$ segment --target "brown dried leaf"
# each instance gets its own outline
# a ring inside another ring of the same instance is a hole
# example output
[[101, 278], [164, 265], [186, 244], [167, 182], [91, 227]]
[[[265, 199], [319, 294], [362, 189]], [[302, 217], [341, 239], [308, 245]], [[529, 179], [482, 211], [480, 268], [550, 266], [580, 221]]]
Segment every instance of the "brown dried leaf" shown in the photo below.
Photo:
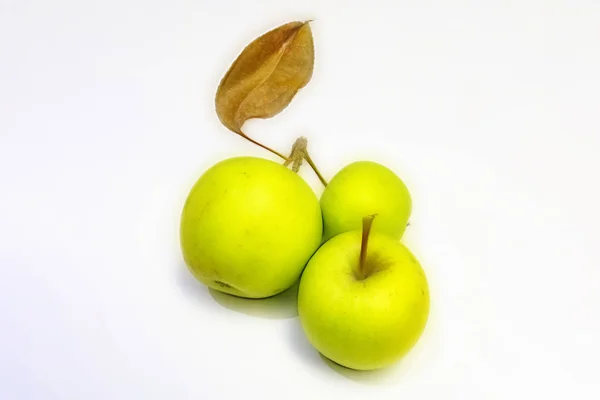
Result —
[[308, 22], [290, 22], [264, 34], [249, 44], [236, 59], [222, 80], [218, 88], [215, 101], [217, 114], [222, 123], [232, 131], [246, 137], [241, 129], [245, 121], [254, 118], [270, 118], [282, 111], [291, 101], [297, 92], [308, 83], [312, 75], [314, 60], [314, 51], [312, 33]]

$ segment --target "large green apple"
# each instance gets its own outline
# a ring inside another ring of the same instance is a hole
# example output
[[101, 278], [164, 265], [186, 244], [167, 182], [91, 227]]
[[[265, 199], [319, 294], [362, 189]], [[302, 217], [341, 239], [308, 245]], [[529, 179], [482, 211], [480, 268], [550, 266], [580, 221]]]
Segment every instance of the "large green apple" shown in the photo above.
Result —
[[412, 209], [412, 202], [410, 194], [404, 183], [394, 172], [378, 163], [367, 161], [360, 161], [348, 165], [341, 170], [333, 177], [323, 193], [320, 201], [324, 222], [324, 240], [328, 240], [335, 235], [353, 230], [359, 230], [362, 216], [375, 214], [379, 215], [374, 222], [373, 230], [386, 233], [395, 238], [401, 238], [406, 228]]
[[251, 298], [262, 298], [272, 296], [290, 287], [299, 277], [308, 260], [321, 243], [322, 235], [322, 216], [317, 198], [305, 181], [284, 166], [265, 159], [250, 157], [241, 157], [224, 160], [211, 167], [197, 182], [189, 194], [182, 213], [180, 236], [183, 256], [192, 273], [207, 286], [234, 295]]
[[316, 252], [307, 265], [300, 282], [298, 298], [299, 314], [303, 328], [311, 344], [326, 357], [343, 366], [358, 370], [370, 370], [385, 367], [395, 362], [411, 349], [417, 341], [425, 327], [429, 312], [429, 295], [427, 279], [419, 263], [407, 248], [396, 240], [382, 233], [371, 233], [368, 250], [364, 259], [367, 273], [360, 272], [361, 247], [361, 231], [354, 231], [341, 234], [328, 241]]

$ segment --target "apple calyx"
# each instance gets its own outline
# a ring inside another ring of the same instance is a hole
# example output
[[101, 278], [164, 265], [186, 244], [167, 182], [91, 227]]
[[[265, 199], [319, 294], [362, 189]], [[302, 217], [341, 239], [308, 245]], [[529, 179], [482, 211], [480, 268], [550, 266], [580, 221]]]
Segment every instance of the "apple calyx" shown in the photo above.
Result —
[[373, 269], [374, 263], [367, 263], [367, 256], [368, 244], [373, 221], [377, 214], [375, 214], [364, 217], [362, 223], [362, 234], [360, 254], [358, 267], [355, 271], [355, 276], [357, 280], [364, 280], [370, 276], [374, 272]]

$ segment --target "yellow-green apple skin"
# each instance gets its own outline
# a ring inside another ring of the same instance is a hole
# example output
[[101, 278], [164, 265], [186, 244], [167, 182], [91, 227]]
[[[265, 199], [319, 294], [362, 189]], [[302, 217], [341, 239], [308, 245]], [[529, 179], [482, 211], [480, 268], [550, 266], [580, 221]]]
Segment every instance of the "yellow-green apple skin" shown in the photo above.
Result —
[[180, 241], [185, 262], [196, 278], [211, 288], [241, 297], [254, 298], [268, 297], [283, 291], [296, 282], [309, 259], [322, 241], [322, 217], [318, 201], [314, 193], [304, 180], [287, 168], [270, 160], [251, 157], [239, 157], [225, 160], [213, 166], [200, 177], [189, 194], [182, 213], [180, 231]]
[[377, 218], [373, 222], [373, 230], [386, 233], [395, 238], [401, 238], [406, 228], [412, 209], [412, 201], [409, 191], [404, 183], [396, 174], [386, 167], [378, 163], [367, 161], [360, 161], [349, 164], [337, 173], [331, 180], [325, 189], [320, 199], [324, 222], [324, 241], [336, 235], [341, 233], [360, 229], [363, 216], [376, 214]]
[[358, 267], [361, 244], [361, 231], [354, 231], [341, 234], [326, 242], [312, 257], [303, 273], [299, 286], [298, 303], [299, 316], [305, 333], [309, 341], [321, 354], [340, 365], [357, 370], [371, 370], [386, 367], [397, 361], [410, 350], [422, 334], [428, 318], [430, 302], [427, 279], [418, 261], [404, 245], [384, 234], [371, 232], [365, 264], [374, 263], [375, 272], [361, 281], [354, 272]]

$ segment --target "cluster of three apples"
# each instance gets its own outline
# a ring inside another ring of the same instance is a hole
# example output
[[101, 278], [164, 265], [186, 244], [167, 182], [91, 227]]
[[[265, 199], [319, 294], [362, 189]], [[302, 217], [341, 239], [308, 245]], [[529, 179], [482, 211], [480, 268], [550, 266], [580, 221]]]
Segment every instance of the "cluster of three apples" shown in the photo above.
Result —
[[[181, 243], [185, 261], [196, 278], [211, 288], [236, 296], [256, 299], [275, 295], [289, 288], [300, 278], [298, 297], [298, 311], [307, 338], [318, 351], [338, 364], [358, 370], [369, 370], [388, 366], [403, 356], [417, 341], [425, 326], [429, 310], [429, 292], [424, 272], [416, 259], [399, 240], [405, 230], [412, 207], [410, 194], [401, 179], [384, 166], [371, 162], [356, 162], [342, 169], [329, 183], [319, 201], [309, 185], [295, 173], [284, 166], [263, 158], [239, 157], [225, 160], [213, 166], [195, 184], [186, 201], [181, 219]], [[375, 219], [363, 218], [370, 215], [378, 215]]]

